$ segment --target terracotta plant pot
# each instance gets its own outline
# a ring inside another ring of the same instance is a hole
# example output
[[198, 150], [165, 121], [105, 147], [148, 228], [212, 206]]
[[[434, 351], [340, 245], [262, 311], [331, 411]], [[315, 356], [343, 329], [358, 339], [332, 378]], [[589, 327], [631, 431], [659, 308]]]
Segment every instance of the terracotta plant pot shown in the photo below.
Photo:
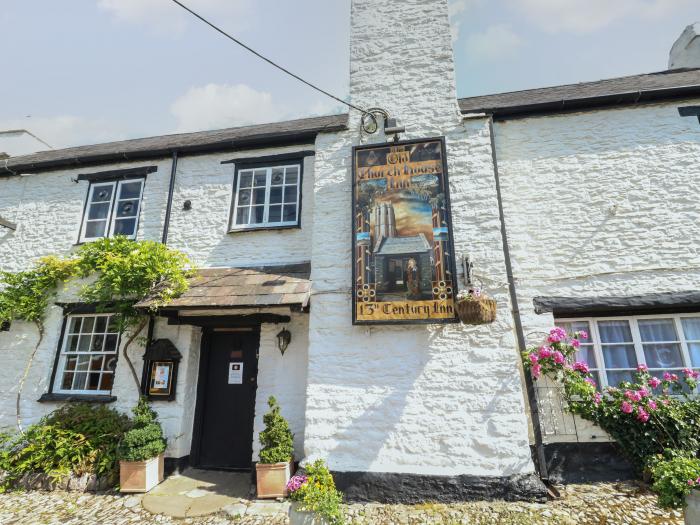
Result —
[[265, 464], [257, 462], [256, 467], [257, 491], [257, 497], [261, 499], [270, 498], [278, 498], [287, 496], [287, 490], [286, 486], [293, 473], [293, 462], [285, 462], [270, 464]]
[[686, 506], [684, 515], [685, 525], [696, 525], [700, 524], [700, 490], [694, 489], [686, 498]]
[[158, 456], [144, 461], [120, 461], [120, 491], [129, 493], [140, 492], [147, 492], [164, 480], [164, 454]]
[[476, 325], [485, 324], [494, 322], [496, 318], [497, 308], [497, 304], [495, 300], [483, 297], [469, 299], [456, 302], [456, 308], [459, 317], [463, 324]]
[[298, 510], [300, 504], [294, 501], [289, 508], [289, 525], [327, 525], [328, 523], [326, 520], [312, 512]]

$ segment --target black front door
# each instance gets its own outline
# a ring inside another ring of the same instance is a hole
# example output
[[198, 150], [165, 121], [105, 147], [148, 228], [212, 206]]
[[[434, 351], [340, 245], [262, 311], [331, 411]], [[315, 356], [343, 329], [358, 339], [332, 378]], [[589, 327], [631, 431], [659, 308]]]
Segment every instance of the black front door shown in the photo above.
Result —
[[204, 331], [202, 343], [197, 404], [193, 436], [192, 457], [194, 465], [203, 468], [238, 469], [250, 469], [252, 461], [253, 428], [258, 362], [259, 329], [238, 328], [234, 329], [216, 329]]

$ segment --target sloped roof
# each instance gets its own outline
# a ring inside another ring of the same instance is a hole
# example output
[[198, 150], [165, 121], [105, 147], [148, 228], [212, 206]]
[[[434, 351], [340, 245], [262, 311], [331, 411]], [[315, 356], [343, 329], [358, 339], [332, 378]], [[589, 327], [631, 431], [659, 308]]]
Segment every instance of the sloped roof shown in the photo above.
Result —
[[[308, 305], [311, 286], [310, 275], [310, 263], [306, 262], [292, 265], [237, 268], [222, 268], [200, 269], [190, 280], [190, 287], [183, 295], [169, 303], [160, 310], [191, 310], [213, 308], [227, 308], [299, 305], [303, 307]], [[136, 304], [137, 308], [148, 308], [152, 303], [149, 299]]]
[[387, 237], [383, 239], [378, 249], [375, 253], [379, 255], [394, 255], [423, 252], [432, 249], [423, 232], [415, 236], [391, 237]]
[[485, 113], [492, 114], [496, 117], [511, 117], [537, 113], [556, 112], [604, 106], [652, 101], [667, 98], [676, 98], [688, 96], [700, 96], [700, 69], [680, 69], [588, 82], [464, 98], [459, 99], [460, 110], [464, 113]]
[[281, 122], [190, 133], [167, 135], [46, 151], [0, 160], [0, 176], [33, 172], [64, 167], [94, 164], [113, 161], [136, 160], [169, 156], [174, 151], [181, 153], [195, 153], [243, 147], [278, 144], [292, 141], [313, 140], [317, 133], [339, 131], [347, 129], [348, 114], [336, 115], [301, 119]]

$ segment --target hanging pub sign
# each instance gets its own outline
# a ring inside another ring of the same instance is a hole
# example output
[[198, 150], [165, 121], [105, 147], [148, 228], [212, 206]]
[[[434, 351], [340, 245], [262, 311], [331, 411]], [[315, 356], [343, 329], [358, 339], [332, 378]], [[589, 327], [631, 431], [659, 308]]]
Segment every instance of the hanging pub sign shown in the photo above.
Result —
[[456, 320], [454, 303], [455, 287], [455, 273], [444, 138], [435, 138], [353, 147], [353, 324], [392, 324], [452, 322]]

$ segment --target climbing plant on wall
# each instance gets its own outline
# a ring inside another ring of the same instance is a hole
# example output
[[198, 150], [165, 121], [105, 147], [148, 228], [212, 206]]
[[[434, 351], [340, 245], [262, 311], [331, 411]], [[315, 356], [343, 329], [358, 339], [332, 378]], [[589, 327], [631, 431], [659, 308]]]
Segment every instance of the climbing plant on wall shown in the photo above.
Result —
[[184, 254], [155, 241], [137, 241], [118, 236], [110, 239], [102, 239], [81, 245], [75, 254], [67, 257], [50, 256], [39, 259], [34, 268], [16, 273], [0, 271], [0, 323], [20, 320], [35, 323], [39, 333], [39, 338], [30, 356], [18, 389], [16, 410], [18, 426], [21, 430], [20, 404], [21, 392], [37, 350], [44, 337], [44, 323], [47, 307], [56, 294], [59, 286], [78, 279], [82, 279], [78, 293], [79, 301], [94, 304], [98, 311], [108, 311], [116, 314], [119, 333], [128, 333], [128, 339], [121, 349], [138, 389], [140, 387], [138, 375], [127, 353], [128, 347], [141, 332], [149, 319], [144, 312], [135, 308], [136, 303], [147, 298], [151, 300], [149, 308], [152, 312], [184, 292], [188, 287], [187, 278], [191, 273], [189, 260]]

